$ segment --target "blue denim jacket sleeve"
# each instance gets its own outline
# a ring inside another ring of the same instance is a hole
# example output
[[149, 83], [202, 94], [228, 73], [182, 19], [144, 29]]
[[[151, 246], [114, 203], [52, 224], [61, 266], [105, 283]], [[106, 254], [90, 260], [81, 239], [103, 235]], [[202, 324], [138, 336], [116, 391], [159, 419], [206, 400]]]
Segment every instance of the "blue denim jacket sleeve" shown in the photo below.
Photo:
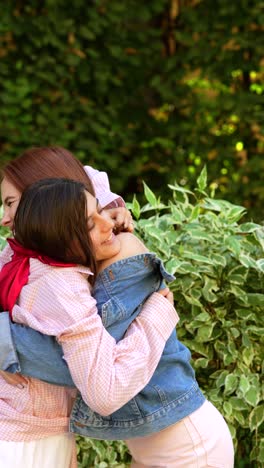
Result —
[[10, 321], [8, 313], [4, 312], [0, 314], [0, 369], [14, 373], [19, 371], [24, 375], [37, 378], [52, 384], [75, 387], [66, 363], [63, 357], [62, 349], [54, 337], [44, 335], [30, 328], [14, 323]]

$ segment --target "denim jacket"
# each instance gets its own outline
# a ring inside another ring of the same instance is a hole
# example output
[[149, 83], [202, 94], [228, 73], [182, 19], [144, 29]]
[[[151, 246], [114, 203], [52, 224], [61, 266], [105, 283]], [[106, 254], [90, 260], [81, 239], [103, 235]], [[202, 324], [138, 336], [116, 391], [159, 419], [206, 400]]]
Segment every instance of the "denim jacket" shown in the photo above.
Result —
[[[92, 411], [78, 394], [73, 407], [70, 420], [70, 430], [81, 435], [99, 439], [126, 439], [145, 436], [163, 429], [175, 423], [199, 408], [204, 403], [205, 399], [196, 382], [194, 372], [190, 364], [190, 352], [177, 338], [175, 330], [166, 343], [161, 359], [148, 385], [137, 395], [125, 405], [111, 415], [104, 417]], [[163, 287], [163, 278], [169, 282], [174, 278], [166, 272], [160, 259], [154, 253], [146, 253], [119, 261], [109, 266], [98, 275], [94, 288], [93, 295], [97, 301], [98, 311], [102, 318], [102, 322], [112, 336], [118, 341], [123, 337], [130, 324], [140, 312], [143, 303], [151, 293]], [[47, 338], [34, 331], [34, 339], [38, 341], [37, 350], [42, 349], [42, 356], [38, 368], [38, 376], [35, 371], [38, 364], [34, 363], [34, 376], [51, 382], [72, 385], [71, 379], [64, 379], [66, 365], [55, 368], [58, 358], [62, 363], [61, 354], [56, 353], [56, 364], [54, 350], [57, 346], [53, 339], [53, 348], [44, 351], [42, 344]], [[8, 364], [11, 371], [20, 370], [25, 374], [24, 363], [28, 357], [28, 350], [21, 342], [18, 350], [21, 370], [18, 366], [18, 360], [15, 354], [9, 353], [9, 363], [5, 360], [5, 370]], [[48, 358], [54, 364], [52, 381], [42, 367], [42, 361], [46, 362]], [[17, 345], [17, 335], [29, 332], [23, 326], [20, 332], [11, 325]], [[35, 344], [27, 338], [26, 342], [33, 348]], [[28, 373], [32, 375], [32, 362]], [[12, 342], [8, 344], [12, 349]], [[56, 377], [60, 374], [60, 380]]]

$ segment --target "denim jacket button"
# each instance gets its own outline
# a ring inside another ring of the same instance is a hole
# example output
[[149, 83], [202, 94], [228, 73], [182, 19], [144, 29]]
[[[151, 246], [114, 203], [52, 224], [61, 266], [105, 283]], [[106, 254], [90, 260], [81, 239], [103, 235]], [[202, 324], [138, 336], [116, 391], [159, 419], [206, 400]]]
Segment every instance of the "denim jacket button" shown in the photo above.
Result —
[[75, 425], [82, 428], [86, 427], [87, 426], [83, 424], [75, 421]]

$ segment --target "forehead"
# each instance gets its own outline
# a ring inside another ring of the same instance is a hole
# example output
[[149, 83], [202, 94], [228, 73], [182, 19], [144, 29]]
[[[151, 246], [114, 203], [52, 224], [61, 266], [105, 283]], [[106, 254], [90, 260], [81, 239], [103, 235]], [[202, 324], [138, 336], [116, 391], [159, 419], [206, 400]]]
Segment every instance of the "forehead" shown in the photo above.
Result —
[[92, 216], [97, 210], [97, 199], [88, 192], [86, 190], [85, 192], [87, 203], [87, 212], [88, 216]]
[[5, 177], [4, 177], [1, 182], [1, 197], [3, 202], [8, 198], [20, 198], [21, 194], [21, 192]]

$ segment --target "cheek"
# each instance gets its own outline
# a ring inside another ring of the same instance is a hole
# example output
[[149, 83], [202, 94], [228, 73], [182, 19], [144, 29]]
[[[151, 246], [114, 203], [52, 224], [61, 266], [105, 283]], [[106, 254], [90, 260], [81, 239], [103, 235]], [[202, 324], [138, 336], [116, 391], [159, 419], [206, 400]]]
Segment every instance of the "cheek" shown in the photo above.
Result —
[[10, 219], [11, 217], [13, 222], [15, 217], [15, 216], [18, 206], [19, 202], [15, 204], [14, 203], [11, 209], [9, 215], [10, 213]]
[[99, 244], [98, 239], [98, 235], [96, 233], [96, 228], [95, 228], [91, 231], [90, 232], [90, 238], [92, 242], [93, 247], [96, 252], [97, 249]]
[[16, 208], [15, 208], [11, 207], [13, 208], [9, 211], [9, 216], [12, 221], [14, 221], [16, 210]]
[[108, 222], [113, 222], [112, 218], [111, 218], [109, 210], [104, 209], [103, 211], [102, 209], [101, 215], [104, 219], [105, 220]]

